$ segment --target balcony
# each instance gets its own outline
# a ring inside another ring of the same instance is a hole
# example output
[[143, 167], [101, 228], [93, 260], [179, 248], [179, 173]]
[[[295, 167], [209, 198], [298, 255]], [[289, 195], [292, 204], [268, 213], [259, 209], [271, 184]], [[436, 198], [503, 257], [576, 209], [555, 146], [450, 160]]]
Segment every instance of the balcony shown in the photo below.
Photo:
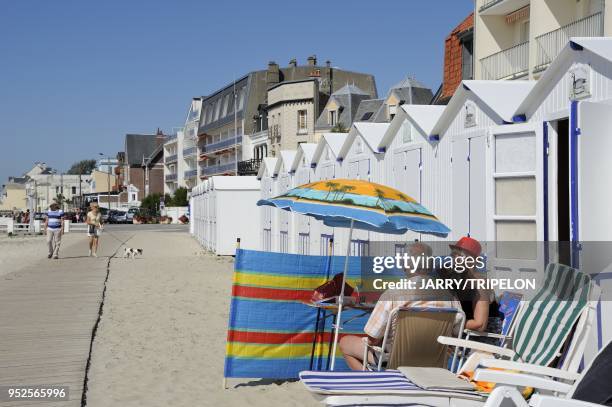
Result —
[[238, 136], [237, 138], [232, 137], [216, 142], [207, 144], [203, 147], [202, 152], [210, 153], [213, 152], [218, 151], [232, 147], [242, 142], [242, 136]]
[[603, 35], [603, 13], [600, 12], [571, 23], [551, 32], [536, 37], [537, 49], [537, 57], [534, 72], [539, 72], [544, 70], [558, 55], [561, 51], [568, 43], [571, 37], [597, 37]]
[[203, 176], [208, 176], [226, 173], [230, 172], [234, 173], [236, 165], [235, 162], [228, 163], [216, 165], [205, 167], [201, 167], [201, 171]]
[[177, 180], [177, 175], [176, 173], [174, 174], [169, 174], [165, 175], [165, 181], [168, 182], [176, 182]]
[[177, 154], [173, 154], [165, 157], [164, 160], [165, 163], [169, 163], [176, 162], [178, 158]]
[[511, 13], [530, 4], [530, 0], [485, 0], [479, 10], [480, 15], [506, 15]]
[[482, 71], [482, 77], [486, 80], [513, 79], [519, 78], [527, 75], [529, 68], [529, 42], [525, 42], [503, 50], [480, 60]]
[[249, 159], [251, 160], [239, 161], [238, 164], [238, 175], [257, 175], [260, 166], [262, 161], [261, 159]]
[[197, 171], [195, 168], [194, 170], [190, 170], [184, 171], [184, 175], [185, 179], [189, 179], [197, 177]]
[[195, 147], [191, 147], [183, 150], [183, 155], [184, 157], [188, 157], [195, 156], [197, 153], [197, 148]]

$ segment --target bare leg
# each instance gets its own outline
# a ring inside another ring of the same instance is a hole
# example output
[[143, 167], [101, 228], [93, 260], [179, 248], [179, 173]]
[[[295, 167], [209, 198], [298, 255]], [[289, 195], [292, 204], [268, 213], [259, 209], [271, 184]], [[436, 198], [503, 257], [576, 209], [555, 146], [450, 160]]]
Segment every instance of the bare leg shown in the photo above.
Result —
[[93, 237], [93, 254], [96, 255], [97, 255], [98, 243], [98, 237]]
[[[339, 343], [340, 348], [343, 354], [343, 356], [348, 366], [353, 370], [362, 370], [363, 363], [364, 345], [362, 337], [351, 335], [347, 335], [342, 338]], [[370, 359], [373, 359], [370, 354]]]

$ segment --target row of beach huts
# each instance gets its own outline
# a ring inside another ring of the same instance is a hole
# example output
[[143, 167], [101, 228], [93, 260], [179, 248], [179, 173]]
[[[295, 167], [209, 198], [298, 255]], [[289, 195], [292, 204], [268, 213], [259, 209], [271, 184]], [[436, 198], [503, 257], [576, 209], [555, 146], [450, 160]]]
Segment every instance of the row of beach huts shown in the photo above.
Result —
[[[495, 250], [495, 242], [603, 241], [612, 240], [612, 211], [608, 208], [612, 198], [612, 38], [573, 38], [538, 81], [464, 81], [446, 106], [404, 104], [390, 123], [354, 123], [349, 133], [324, 133], [317, 144], [301, 144], [296, 151], [282, 151], [279, 156], [264, 158], [257, 177], [213, 177], [193, 188], [191, 199], [192, 233], [204, 247], [220, 255], [233, 254], [238, 237], [242, 248], [309, 255], [341, 254], [346, 250], [346, 230], [332, 229], [311, 218], [268, 207], [256, 207], [257, 200], [279, 195], [296, 186], [315, 181], [345, 178], [367, 180], [397, 188], [420, 202], [452, 230], [449, 241], [468, 234], [481, 241], [487, 249], [488, 268], [502, 272], [528, 272], [538, 270], [552, 258], [540, 245], [527, 245], [518, 250]], [[370, 242], [420, 239], [420, 235], [384, 236], [373, 232], [356, 231], [350, 244], [353, 255], [369, 255]], [[576, 244], [571, 261], [582, 266], [589, 263]], [[612, 339], [612, 327], [607, 324], [598, 335]], [[612, 281], [602, 271], [600, 284]]]

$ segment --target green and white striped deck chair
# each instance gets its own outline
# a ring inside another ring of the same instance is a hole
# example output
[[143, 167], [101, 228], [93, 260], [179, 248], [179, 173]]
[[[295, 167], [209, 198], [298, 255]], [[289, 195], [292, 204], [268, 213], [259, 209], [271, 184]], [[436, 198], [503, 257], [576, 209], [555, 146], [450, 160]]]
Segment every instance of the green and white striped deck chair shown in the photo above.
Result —
[[532, 299], [523, 302], [513, 327], [508, 344], [505, 348], [488, 345], [481, 346], [471, 341], [459, 340], [455, 338], [438, 338], [441, 343], [452, 346], [468, 347], [476, 351], [462, 367], [462, 371], [475, 369], [480, 359], [494, 355], [526, 363], [543, 366], [549, 366], [561, 356], [562, 348], [572, 332], [577, 337], [572, 340], [564, 356], [563, 364], [569, 371], [577, 371], [581, 359], [573, 357], [577, 354], [583, 355], [586, 339], [585, 326], [589, 324], [588, 329], [593, 324], [596, 304], [600, 292], [599, 287], [592, 282], [589, 276], [575, 269], [561, 264], [551, 263], [547, 267], [543, 286]]
[[[503, 347], [452, 337], [438, 337], [438, 343], [476, 350], [461, 369], [467, 371], [473, 357], [477, 366], [480, 360], [495, 357], [513, 360], [539, 367], [542, 371], [553, 370], [547, 367], [558, 358], [563, 349], [563, 359], [557, 370], [571, 377], [577, 372], [581, 362], [587, 337], [594, 325], [596, 308], [599, 297], [600, 289], [588, 276], [575, 269], [560, 264], [549, 264], [546, 270], [545, 284], [532, 300], [524, 302], [514, 325], [508, 347]], [[446, 407], [455, 405], [481, 407], [487, 400], [487, 395], [473, 391], [456, 391], [418, 388], [398, 371], [381, 372], [300, 372], [300, 379], [313, 396], [327, 405], [422, 405]]]

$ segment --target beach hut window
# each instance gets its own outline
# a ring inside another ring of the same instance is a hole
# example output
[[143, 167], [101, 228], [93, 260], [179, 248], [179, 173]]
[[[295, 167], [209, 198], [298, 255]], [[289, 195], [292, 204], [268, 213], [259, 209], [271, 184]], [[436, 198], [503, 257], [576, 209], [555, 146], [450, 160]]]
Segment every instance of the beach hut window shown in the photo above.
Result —
[[502, 136], [496, 136], [495, 141], [496, 145], [495, 152], [495, 173], [501, 173], [535, 171], [536, 165], [536, 153], [535, 138], [532, 133], [522, 133]]
[[537, 245], [529, 242], [533, 242], [537, 241], [537, 234], [536, 223], [531, 221], [514, 221], [509, 220], [505, 221], [496, 221], [496, 228], [496, 257], [506, 259], [516, 259], [537, 260]]
[[495, 179], [495, 192], [496, 214], [507, 216], [536, 216], [536, 184], [535, 177], [517, 177], [515, 178], [499, 178]]
[[409, 143], [413, 141], [412, 134], [412, 127], [408, 120], [404, 120], [400, 128], [400, 132], [402, 139], [402, 143]]

